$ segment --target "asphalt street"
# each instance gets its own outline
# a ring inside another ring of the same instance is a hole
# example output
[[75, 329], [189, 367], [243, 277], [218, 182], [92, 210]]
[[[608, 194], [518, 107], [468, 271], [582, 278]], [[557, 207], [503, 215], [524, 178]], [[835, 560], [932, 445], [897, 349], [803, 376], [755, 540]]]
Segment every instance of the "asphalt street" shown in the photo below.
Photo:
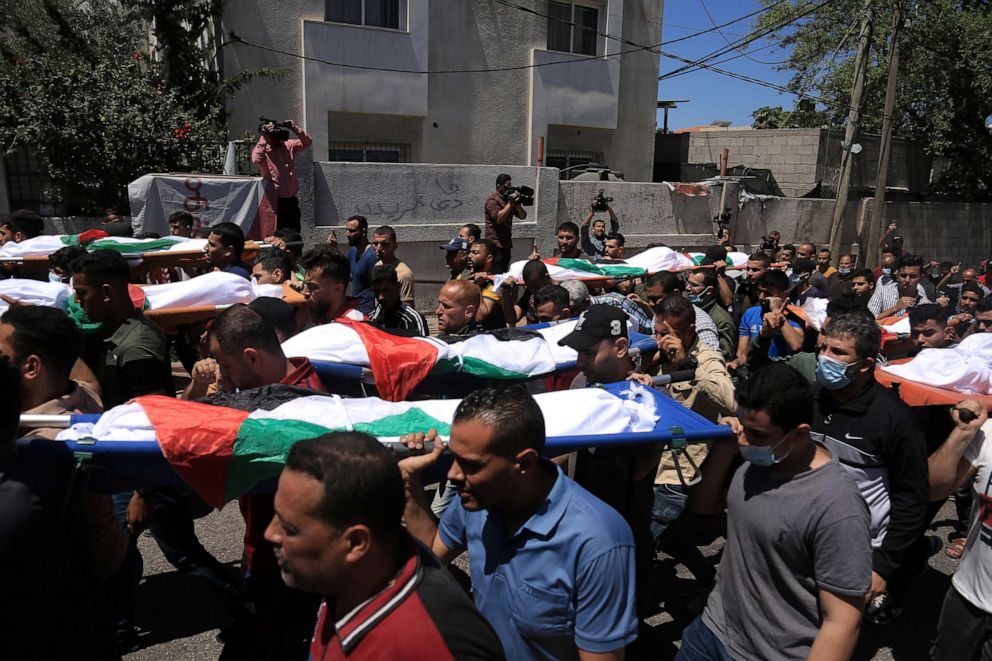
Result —
[[[227, 596], [207, 582], [178, 573], [164, 558], [152, 539], [146, 533], [139, 541], [145, 564], [144, 577], [140, 585], [135, 620], [139, 630], [138, 649], [124, 657], [130, 661], [213, 660], [219, 656], [222, 646], [217, 640], [218, 631], [230, 620], [231, 602]], [[916, 580], [907, 596], [904, 614], [886, 627], [864, 626], [855, 659], [914, 661], [926, 659], [942, 601], [957, 563], [944, 554], [942, 549], [931, 557], [928, 569]], [[671, 660], [676, 652], [681, 630], [692, 619], [687, 607], [698, 590], [690, 575], [664, 555], [659, 555], [657, 569], [657, 592], [660, 597], [659, 612], [648, 620], [628, 658]], [[236, 502], [197, 521], [196, 528], [202, 542], [217, 558], [236, 569], [240, 560], [243, 523]], [[936, 518], [930, 534], [945, 542], [954, 514], [953, 504], [949, 502]], [[723, 540], [706, 547], [706, 555], [717, 562]], [[462, 555], [455, 563], [462, 573], [467, 567], [467, 557]], [[761, 600], [775, 600], [775, 594], [766, 594], [754, 606], [761, 609]], [[459, 578], [468, 583], [463, 572]]]

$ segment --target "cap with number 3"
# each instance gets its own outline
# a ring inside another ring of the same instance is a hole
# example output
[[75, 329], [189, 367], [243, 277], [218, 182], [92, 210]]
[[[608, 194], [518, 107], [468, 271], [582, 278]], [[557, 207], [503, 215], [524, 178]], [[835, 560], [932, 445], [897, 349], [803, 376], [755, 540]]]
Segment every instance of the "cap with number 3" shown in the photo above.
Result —
[[586, 351], [602, 340], [621, 337], [627, 338], [627, 314], [622, 310], [613, 306], [601, 304], [592, 306], [580, 316], [573, 331], [557, 342], [561, 346], [566, 346], [577, 351]]

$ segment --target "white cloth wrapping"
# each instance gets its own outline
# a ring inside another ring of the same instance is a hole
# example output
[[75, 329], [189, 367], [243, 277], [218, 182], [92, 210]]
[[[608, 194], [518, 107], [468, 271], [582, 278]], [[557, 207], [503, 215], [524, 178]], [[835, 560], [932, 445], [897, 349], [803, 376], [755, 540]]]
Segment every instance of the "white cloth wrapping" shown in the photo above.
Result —
[[[65, 311], [73, 294], [72, 290], [68, 285], [61, 283], [45, 282], [23, 279], [0, 280], [0, 293], [29, 304], [50, 307], [56, 307]], [[6, 311], [10, 306], [0, 299], [0, 314]]]
[[212, 305], [216, 306], [249, 303], [261, 296], [281, 297], [283, 292], [282, 285], [259, 285], [236, 274], [220, 272], [212, 272], [184, 281], [144, 287], [143, 290], [151, 310], [159, 310]]
[[[0, 258], [46, 257], [66, 246], [61, 236], [42, 235], [31, 239], [27, 239], [19, 243], [9, 242], [0, 247]], [[150, 252], [203, 250], [207, 243], [207, 239], [188, 239], [184, 237], [170, 236], [168, 238], [177, 242], [167, 248], [160, 248], [147, 251]], [[132, 244], [151, 243], [157, 241], [156, 239], [139, 239], [124, 237], [108, 237], [99, 241], [113, 242], [121, 244]], [[127, 255], [129, 260], [138, 259], [137, 255]]]
[[970, 336], [954, 348], [932, 349], [925, 349], [914, 358], [903, 364], [882, 366], [883, 370], [902, 379], [968, 394], [992, 395], [992, 333], [978, 333]]
[[[598, 388], [569, 390], [535, 395], [544, 416], [547, 437], [606, 435], [626, 433], [644, 433], [654, 430], [658, 417], [652, 397], [642, 385], [633, 384], [620, 398]], [[370, 422], [401, 414], [413, 407], [438, 420], [450, 423], [461, 400], [430, 400], [414, 402], [387, 402], [377, 398], [348, 399], [332, 396], [309, 396], [290, 401], [270, 411], [254, 411], [249, 417], [301, 420], [329, 428], [352, 428], [357, 423]], [[58, 440], [78, 440], [82, 438], [119, 441], [151, 441], [156, 439], [155, 431], [139, 403], [131, 402], [113, 408], [103, 414], [97, 423], [77, 424], [59, 433]], [[380, 437], [384, 441], [395, 441], [397, 437]]]
[[[481, 334], [453, 344], [447, 344], [435, 338], [409, 338], [415, 340], [432, 344], [438, 351], [437, 363], [448, 361], [460, 364], [470, 361], [484, 362], [501, 370], [522, 375], [536, 375], [550, 373], [560, 365], [574, 362], [578, 356], [572, 348], [558, 346], [557, 342], [574, 328], [577, 320], [571, 320], [536, 331], [543, 337], [543, 341], [531, 340], [499, 340], [490, 335]], [[369, 356], [356, 331], [346, 324], [331, 323], [313, 327], [287, 340], [282, 346], [285, 354], [292, 357], [305, 357], [312, 360], [365, 367], [370, 367]]]

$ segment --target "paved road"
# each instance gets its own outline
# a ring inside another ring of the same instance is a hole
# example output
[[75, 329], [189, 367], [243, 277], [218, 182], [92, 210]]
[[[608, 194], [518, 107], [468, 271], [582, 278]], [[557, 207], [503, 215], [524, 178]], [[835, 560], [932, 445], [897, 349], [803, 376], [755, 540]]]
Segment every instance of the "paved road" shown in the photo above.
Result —
[[[195, 661], [216, 659], [222, 647], [215, 638], [220, 628], [229, 621], [230, 604], [227, 598], [209, 584], [176, 572], [165, 560], [151, 538], [146, 535], [138, 542], [145, 560], [145, 576], [141, 584], [135, 620], [140, 630], [139, 641], [140, 649], [126, 656], [129, 661], [155, 661], [172, 660]], [[908, 606], [903, 616], [883, 629], [866, 624], [854, 659], [913, 661], [925, 659], [944, 594], [957, 563], [941, 551], [934, 555], [926, 572], [918, 578], [907, 597]], [[630, 656], [636, 659], [671, 659], [676, 652], [681, 630], [691, 618], [685, 607], [696, 589], [688, 574], [678, 570], [665, 555], [659, 558], [659, 594], [663, 595], [662, 610], [648, 621], [648, 625]], [[236, 567], [240, 559], [243, 524], [235, 502], [198, 521], [197, 530], [204, 545], [222, 561]], [[945, 540], [954, 514], [953, 505], [949, 502], [937, 517], [931, 534]], [[706, 549], [707, 555], [716, 559], [722, 544], [716, 543]], [[467, 561], [464, 555], [455, 563], [464, 569]]]

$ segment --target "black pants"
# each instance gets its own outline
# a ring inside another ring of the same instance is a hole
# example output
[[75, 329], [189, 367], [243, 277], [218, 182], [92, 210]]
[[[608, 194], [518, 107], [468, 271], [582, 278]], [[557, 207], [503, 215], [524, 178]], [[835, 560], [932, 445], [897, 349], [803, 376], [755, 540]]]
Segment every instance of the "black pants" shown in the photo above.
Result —
[[511, 249], [509, 248], [503, 247], [498, 249], [493, 265], [493, 272], [497, 274], [502, 274], [508, 272], [511, 259]]
[[939, 619], [937, 638], [931, 650], [931, 658], [935, 661], [992, 661], [992, 615], [976, 607], [962, 597], [952, 585], [947, 591]]
[[277, 229], [290, 229], [299, 232], [301, 228], [301, 214], [298, 200], [295, 196], [288, 198], [278, 198], [276, 211], [277, 219]]

